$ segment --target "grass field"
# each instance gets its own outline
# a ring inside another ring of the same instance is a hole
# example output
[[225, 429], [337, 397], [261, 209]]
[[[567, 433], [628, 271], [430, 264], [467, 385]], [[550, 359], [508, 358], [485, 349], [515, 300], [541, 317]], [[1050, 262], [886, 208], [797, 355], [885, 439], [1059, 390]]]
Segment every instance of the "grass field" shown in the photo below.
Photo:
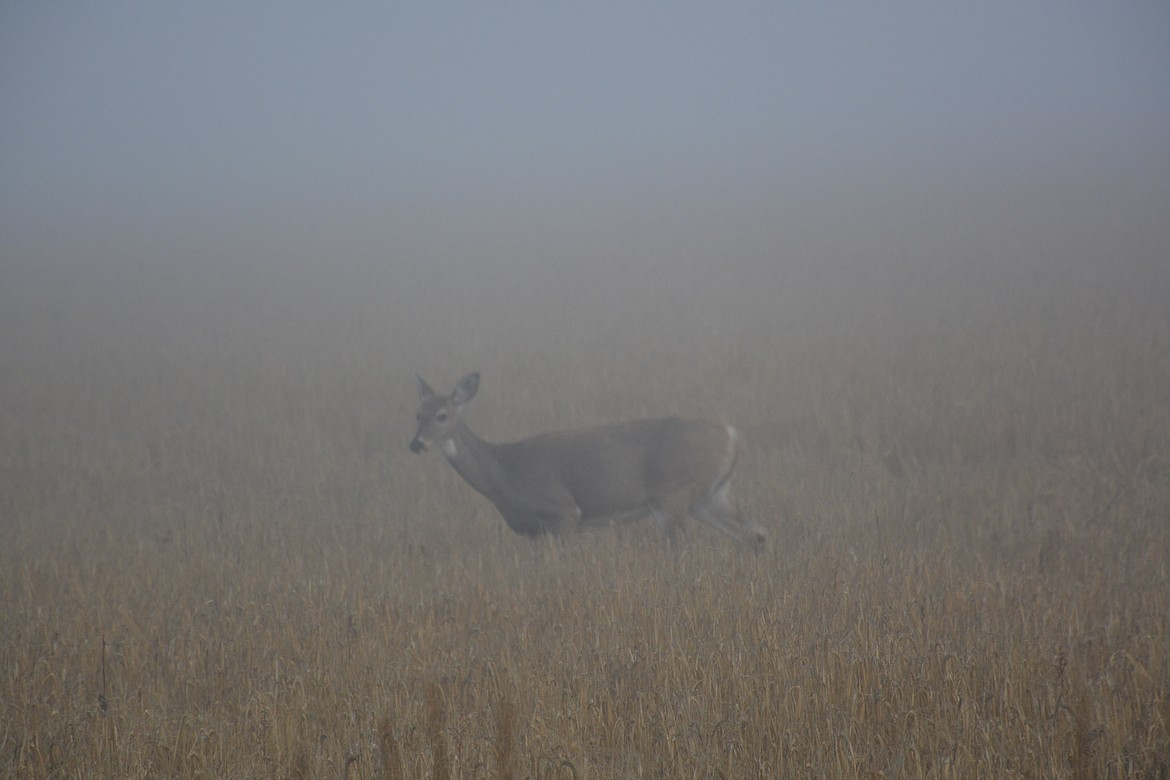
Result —
[[[657, 260], [603, 275], [528, 266], [504, 282], [468, 264], [449, 273], [351, 271], [346, 283], [264, 277], [163, 286], [54, 282], [7, 296], [0, 384], [0, 500], [4, 539], [0, 562], [0, 776], [41, 777], [745, 777], [1170, 778], [1170, 306], [1164, 271], [1128, 277], [1050, 269], [985, 283], [907, 274], [848, 284], [787, 284], [782, 273], [683, 266], [666, 274]], [[540, 545], [519, 537], [437, 456], [411, 456], [416, 370], [442, 392], [473, 368], [484, 376], [468, 420], [489, 441], [641, 415], [676, 413], [725, 419], [739, 428], [746, 447], [733, 485], [743, 510], [769, 531], [769, 548], [756, 556], [693, 524], [680, 548], [668, 547], [648, 523]]]

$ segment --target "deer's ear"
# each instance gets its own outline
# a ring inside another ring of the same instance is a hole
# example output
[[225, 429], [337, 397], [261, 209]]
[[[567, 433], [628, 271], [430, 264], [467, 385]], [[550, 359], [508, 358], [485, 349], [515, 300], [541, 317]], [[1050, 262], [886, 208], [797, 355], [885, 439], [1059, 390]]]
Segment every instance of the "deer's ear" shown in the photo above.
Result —
[[416, 377], [420, 398], [420, 400], [424, 401], [436, 395], [432, 389], [420, 376], [416, 375]]
[[452, 394], [451, 399], [457, 406], [462, 406], [469, 402], [475, 395], [478, 387], [479, 375], [476, 371], [464, 377], [458, 384]]

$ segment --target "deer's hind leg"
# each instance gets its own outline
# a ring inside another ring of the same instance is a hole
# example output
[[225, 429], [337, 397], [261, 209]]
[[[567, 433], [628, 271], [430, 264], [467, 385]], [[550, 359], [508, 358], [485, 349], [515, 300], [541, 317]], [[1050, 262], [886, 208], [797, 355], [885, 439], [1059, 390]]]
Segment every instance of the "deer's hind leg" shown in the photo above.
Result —
[[745, 522], [737, 506], [730, 496], [730, 481], [731, 471], [734, 464], [734, 459], [726, 469], [699, 497], [689, 508], [691, 516], [742, 543], [761, 550], [766, 540], [766, 535], [759, 526]]
[[653, 499], [649, 503], [650, 512], [663, 536], [673, 545], [681, 541], [684, 534], [683, 518], [687, 517], [687, 500], [685, 495], [677, 494]]
[[705, 491], [689, 508], [689, 512], [696, 520], [740, 541], [744, 541], [741, 534], [742, 520], [738, 509], [730, 499], [727, 482], [724, 482]]

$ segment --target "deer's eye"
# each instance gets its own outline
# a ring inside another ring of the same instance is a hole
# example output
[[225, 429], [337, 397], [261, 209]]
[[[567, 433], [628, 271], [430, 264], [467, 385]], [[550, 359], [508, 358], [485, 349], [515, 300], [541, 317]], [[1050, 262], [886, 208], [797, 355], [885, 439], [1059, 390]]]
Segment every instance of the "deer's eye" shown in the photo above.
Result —
[[435, 420], [440, 423], [445, 423], [448, 419], [448, 413], [445, 411], [440, 411], [435, 414]]

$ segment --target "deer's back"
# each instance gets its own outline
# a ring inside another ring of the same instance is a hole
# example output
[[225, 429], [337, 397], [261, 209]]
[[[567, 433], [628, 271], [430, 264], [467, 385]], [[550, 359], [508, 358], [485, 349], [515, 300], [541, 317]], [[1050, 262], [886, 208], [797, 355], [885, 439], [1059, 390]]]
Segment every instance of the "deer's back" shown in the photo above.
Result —
[[671, 417], [618, 423], [580, 430], [544, 434], [498, 447], [498, 453], [512, 479], [526, 483], [529, 489], [538, 483], [549, 489], [566, 489], [585, 517], [601, 516], [642, 506], [652, 499], [683, 490], [696, 491], [706, 487], [731, 462], [733, 442], [727, 427], [711, 422]]

